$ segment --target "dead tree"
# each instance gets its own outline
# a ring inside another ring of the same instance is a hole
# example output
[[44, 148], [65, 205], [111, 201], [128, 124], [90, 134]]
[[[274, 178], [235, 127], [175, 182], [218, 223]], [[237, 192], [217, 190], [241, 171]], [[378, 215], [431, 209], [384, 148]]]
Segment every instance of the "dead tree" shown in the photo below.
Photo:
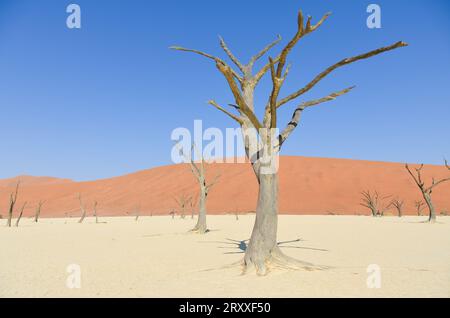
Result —
[[135, 221], [137, 222], [140, 216], [140, 206], [139, 204], [135, 206]]
[[[308, 92], [317, 84], [335, 70], [351, 63], [402, 47], [407, 46], [403, 41], [359, 55], [343, 59], [321, 72], [302, 88], [280, 99], [281, 89], [287, 77], [290, 66], [286, 66], [288, 54], [301, 39], [317, 30], [328, 17], [329, 12], [316, 24], [312, 24], [312, 17], [307, 17], [306, 23], [300, 10], [297, 20], [297, 30], [294, 36], [281, 51], [258, 71], [254, 72], [253, 68], [256, 62], [281, 40], [280, 36], [250, 59], [249, 64], [242, 64], [231, 51], [224, 40], [220, 37], [220, 45], [233, 63], [237, 66], [238, 72], [222, 59], [201, 51], [176, 46], [171, 48], [176, 50], [195, 53], [213, 61], [219, 71], [224, 77], [234, 98], [234, 102], [230, 105], [237, 113], [227, 110], [212, 99], [209, 104], [224, 113], [239, 124], [243, 132], [246, 157], [251, 163], [259, 185], [259, 191], [256, 212], [256, 218], [248, 247], [243, 260], [244, 270], [254, 266], [259, 274], [264, 275], [272, 263], [281, 266], [301, 268], [310, 268], [312, 264], [307, 264], [283, 255], [277, 243], [278, 191], [279, 186], [278, 177], [278, 171], [276, 165], [279, 151], [284, 143], [299, 124], [303, 110], [330, 101], [351, 91], [354, 86], [333, 93], [315, 100], [305, 101], [297, 105], [291, 119], [279, 134], [278, 109]], [[254, 100], [255, 89], [262, 78], [268, 71], [271, 75], [272, 86], [265, 109], [263, 120], [258, 119], [255, 109]]]
[[[413, 179], [420, 190], [423, 197], [428, 208], [429, 212], [429, 217], [428, 221], [431, 223], [436, 223], [436, 214], [435, 209], [433, 205], [432, 198], [432, 193], [435, 187], [439, 186], [438, 185], [450, 180], [450, 177], [449, 177], [436, 181], [435, 178], [432, 178], [431, 185], [426, 186], [424, 181], [422, 179], [422, 174], [421, 174], [424, 164], [420, 164], [419, 168], [415, 168], [415, 175], [411, 170], [408, 164], [404, 164], [406, 169]], [[447, 162], [445, 159], [445, 164], [446, 168], [450, 170]]]
[[415, 201], [415, 205], [417, 213], [418, 216], [422, 216], [422, 212], [425, 207], [425, 203], [423, 201], [419, 200], [417, 201]]
[[20, 186], [20, 181], [18, 181], [14, 192], [10, 194], [10, 201], [8, 211], [7, 227], [11, 227], [12, 223], [12, 219], [15, 205], [17, 201], [19, 188]]
[[24, 210], [27, 204], [27, 202], [25, 202], [22, 207], [21, 209], [18, 217], [15, 224], [15, 227], [18, 227], [19, 225], [19, 223], [23, 215]]
[[182, 149], [180, 149], [180, 154], [185, 157], [185, 160], [188, 161], [193, 175], [196, 178], [200, 188], [199, 201], [198, 205], [199, 209], [197, 225], [190, 231], [196, 233], [203, 234], [208, 232], [206, 220], [207, 211], [206, 210], [206, 202], [208, 194], [211, 189], [217, 182], [220, 177], [218, 173], [211, 183], [207, 183], [206, 176], [205, 164], [205, 160], [202, 154], [198, 153], [200, 163], [196, 163], [193, 158], [193, 152], [197, 150], [194, 143], [192, 145], [189, 157], [184, 154]]
[[398, 217], [402, 217], [403, 213], [404, 200], [401, 200], [397, 198], [396, 198], [391, 201], [391, 205], [396, 209], [398, 213]]
[[81, 218], [79, 219], [78, 223], [82, 223], [84, 220], [86, 216], [86, 210], [83, 203], [81, 194], [79, 194], [78, 197], [80, 205], [81, 214]]
[[38, 205], [37, 205], [35, 213], [34, 222], [37, 223], [40, 216], [42, 207], [45, 202], [46, 201], [39, 201]]
[[371, 213], [373, 217], [379, 217], [384, 216], [384, 212], [389, 208], [390, 204], [384, 204], [384, 200], [390, 197], [391, 196], [386, 196], [382, 197], [376, 190], [372, 193], [368, 190], [366, 191], [361, 192], [362, 198], [362, 202], [359, 204], [370, 209]]
[[97, 210], [98, 202], [96, 201], [94, 202], [93, 211], [93, 215], [95, 218], [95, 222], [98, 223], [99, 223], [98, 219]]
[[190, 203], [192, 201], [192, 197], [188, 196], [183, 193], [183, 194], [180, 195], [179, 198], [174, 198], [175, 202], [176, 202], [180, 209], [180, 216], [183, 220], [185, 217], [185, 212], [186, 208]]

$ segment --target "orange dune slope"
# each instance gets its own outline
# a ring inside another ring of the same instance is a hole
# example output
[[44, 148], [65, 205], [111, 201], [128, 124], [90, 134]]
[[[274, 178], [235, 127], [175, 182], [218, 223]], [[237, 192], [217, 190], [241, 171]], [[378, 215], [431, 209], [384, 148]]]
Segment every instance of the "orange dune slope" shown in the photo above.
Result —
[[[10, 195], [17, 180], [22, 180], [16, 212], [26, 200], [28, 204], [23, 215], [28, 216], [33, 214], [37, 203], [41, 200], [45, 201], [42, 211], [42, 217], [80, 216], [80, 206], [78, 198], [79, 193], [90, 215], [95, 201], [98, 202], [98, 215], [113, 216], [133, 215], [138, 209], [141, 215], [166, 215], [172, 211], [179, 211], [175, 199], [183, 195], [197, 197], [198, 187], [188, 165], [172, 165], [141, 171], [120, 177], [86, 182], [76, 182], [65, 179], [30, 177], [19, 177], [0, 181], [0, 214], [5, 218]], [[419, 191], [402, 164], [353, 160], [298, 157], [280, 157], [280, 214], [369, 214], [368, 210], [360, 205], [362, 190], [378, 191], [382, 196], [398, 197], [405, 201], [405, 214], [415, 214], [414, 200], [421, 200]], [[208, 198], [208, 213], [217, 214], [254, 211], [257, 197], [257, 183], [249, 164], [207, 164], [208, 179], [213, 179], [217, 174], [221, 175], [219, 181], [212, 189]], [[438, 186], [433, 194], [434, 202], [438, 212], [450, 212], [450, 182]], [[426, 165], [423, 171], [425, 182], [431, 182], [431, 177], [440, 178], [450, 176], [450, 172], [443, 166]], [[190, 206], [185, 214], [191, 214]], [[390, 213], [396, 212], [391, 208]]]

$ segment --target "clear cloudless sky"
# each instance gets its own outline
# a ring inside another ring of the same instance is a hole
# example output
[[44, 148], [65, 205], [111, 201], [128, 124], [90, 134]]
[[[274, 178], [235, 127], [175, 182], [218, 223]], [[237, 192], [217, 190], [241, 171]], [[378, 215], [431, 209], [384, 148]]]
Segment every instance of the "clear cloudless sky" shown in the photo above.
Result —
[[[0, 0], [0, 179], [24, 174], [53, 176], [85, 180], [110, 177], [171, 163], [171, 131], [178, 126], [193, 129], [194, 119], [203, 119], [203, 127], [234, 128], [235, 122], [205, 103], [211, 98], [224, 105], [233, 102], [226, 83], [211, 61], [192, 54], [168, 50], [172, 44], [195, 48], [226, 58], [218, 43], [218, 35], [223, 36], [234, 53], [244, 61], [280, 34], [284, 45], [296, 30], [296, 15], [299, 8], [317, 21], [327, 11], [334, 13], [318, 31], [301, 41], [288, 58], [293, 66], [281, 95], [285, 95], [303, 86], [319, 72], [341, 59], [402, 40], [408, 42], [410, 46], [341, 68], [318, 84], [305, 98], [317, 98], [352, 85], [358, 85], [355, 90], [333, 102], [305, 111], [302, 123], [285, 145], [282, 154], [293, 155], [439, 164], [445, 156], [450, 157], [450, 2], [446, 0], [225, 0], [168, 0], [162, 1], [126, 0]], [[66, 6], [75, 2], [81, 6], [82, 29], [66, 28]], [[367, 6], [371, 3], [380, 4], [382, 11], [382, 29], [367, 29]], [[257, 107], [264, 107], [271, 82], [267, 76], [259, 88], [256, 98]], [[280, 123], [289, 120], [296, 103], [281, 108]]]

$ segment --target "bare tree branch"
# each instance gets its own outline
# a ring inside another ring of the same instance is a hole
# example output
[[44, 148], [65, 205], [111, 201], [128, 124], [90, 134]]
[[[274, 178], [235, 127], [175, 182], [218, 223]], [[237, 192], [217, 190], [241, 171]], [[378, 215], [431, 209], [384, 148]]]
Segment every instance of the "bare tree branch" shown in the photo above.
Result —
[[219, 36], [220, 44], [223, 49], [234, 64], [241, 70], [244, 75], [246, 71], [245, 66], [244, 67], [241, 63], [234, 55], [228, 47], [224, 40], [221, 36]]
[[217, 183], [221, 176], [221, 173], [218, 173], [215, 177], [213, 181], [206, 186], [206, 187], [208, 191]]
[[280, 35], [277, 35], [277, 39], [272, 42], [251, 58], [248, 65], [253, 66], [255, 62], [261, 58], [263, 56], [273, 47], [281, 41], [282, 39]]
[[213, 60], [216, 62], [229, 67], [230, 71], [236, 79], [240, 82], [242, 82], [242, 77], [235, 71], [230, 67], [221, 59], [219, 58], [204, 52], [197, 50], [185, 48], [177, 46], [171, 46], [170, 49], [187, 52], [195, 53], [205, 57]]
[[[285, 64], [285, 59], [290, 51], [300, 39], [302, 37], [316, 30], [328, 17], [330, 13], [325, 14], [319, 22], [315, 25], [311, 27], [311, 17], [308, 17], [306, 28], [303, 25], [303, 15], [301, 11], [299, 11], [297, 19], [298, 29], [296, 34], [294, 37], [277, 57], [273, 59], [273, 63], [277, 63], [282, 61], [281, 65], [278, 69], [282, 70]], [[260, 71], [253, 78], [255, 86], [259, 82], [264, 75], [271, 67], [271, 62], [262, 67]], [[281, 73], [278, 75], [281, 76]], [[264, 53], [268, 51], [266, 50]]]
[[213, 106], [219, 110], [226, 114], [234, 120], [238, 122], [239, 124], [243, 124], [243, 120], [239, 117], [231, 113], [226, 110], [221, 106], [217, 104], [214, 100], [211, 100], [207, 103]]
[[424, 165], [422, 163], [421, 166], [418, 168], [416, 168], [417, 176], [417, 177], [414, 175], [410, 169], [408, 164], [406, 162], [405, 167], [410, 175], [411, 175], [417, 185], [420, 189], [423, 189], [424, 184], [421, 179], [421, 171]]
[[246, 103], [232, 75], [230, 67], [226, 65], [220, 63], [216, 63], [216, 65], [219, 70], [225, 77], [227, 81], [232, 92], [236, 102], [239, 107], [240, 111], [247, 116], [247, 117], [255, 128], [259, 130], [262, 126], [262, 125], [257, 118], [254, 112], [249, 107]]
[[401, 41], [386, 47], [379, 48], [363, 54], [348, 58], [346, 58], [331, 66], [317, 76], [303, 88], [290, 95], [289, 95], [278, 102], [278, 107], [279, 107], [296, 98], [305, 93], [315, 86], [316, 84], [333, 71], [338, 68], [343, 66], [360, 60], [369, 58], [376, 55], [392, 50], [409, 45], [406, 43]]
[[440, 180], [436, 182], [434, 178], [433, 177], [432, 184], [432, 185], [425, 190], [429, 190], [428, 191], [433, 189], [434, 188], [438, 185], [444, 182], [449, 181], [450, 181], [450, 177], [446, 178]]
[[281, 146], [299, 124], [303, 110], [309, 107], [315, 106], [325, 102], [331, 101], [351, 91], [355, 86], [353, 86], [340, 91], [332, 93], [325, 97], [315, 100], [304, 102], [297, 107], [292, 116], [291, 121], [287, 125], [285, 129], [283, 130], [278, 138], [278, 147], [280, 148]]

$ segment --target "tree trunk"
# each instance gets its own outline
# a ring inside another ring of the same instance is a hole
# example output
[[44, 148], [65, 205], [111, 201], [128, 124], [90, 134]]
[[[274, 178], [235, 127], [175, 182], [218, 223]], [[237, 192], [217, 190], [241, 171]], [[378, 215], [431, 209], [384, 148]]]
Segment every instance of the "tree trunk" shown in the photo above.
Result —
[[435, 223], [436, 221], [436, 215], [434, 207], [432, 201], [431, 194], [424, 192], [423, 195], [424, 198], [429, 210], [429, 220], [427, 220], [431, 223]]
[[40, 210], [41, 210], [40, 206], [38, 207], [37, 207], [35, 215], [34, 222], [37, 223], [40, 215]]
[[205, 186], [201, 186], [200, 196], [199, 205], [199, 209], [198, 220], [196, 226], [194, 227], [192, 231], [197, 233], [202, 234], [206, 233], [208, 231], [206, 221], [206, 206], [207, 190]]
[[279, 253], [277, 242], [278, 201], [278, 173], [273, 174], [260, 175], [259, 180], [259, 191], [257, 205], [255, 222], [249, 244], [245, 253], [244, 261], [246, 268], [252, 264], [256, 267], [258, 274], [265, 275], [267, 271], [267, 263], [271, 261], [272, 253]]
[[7, 227], [11, 227], [12, 223], [13, 211], [14, 210], [10, 208], [8, 212]]
[[16, 227], [20, 226], [19, 225], [19, 223], [21, 219], [23, 214], [23, 210], [22, 210], [19, 215], [16, 221], [15, 226]]

